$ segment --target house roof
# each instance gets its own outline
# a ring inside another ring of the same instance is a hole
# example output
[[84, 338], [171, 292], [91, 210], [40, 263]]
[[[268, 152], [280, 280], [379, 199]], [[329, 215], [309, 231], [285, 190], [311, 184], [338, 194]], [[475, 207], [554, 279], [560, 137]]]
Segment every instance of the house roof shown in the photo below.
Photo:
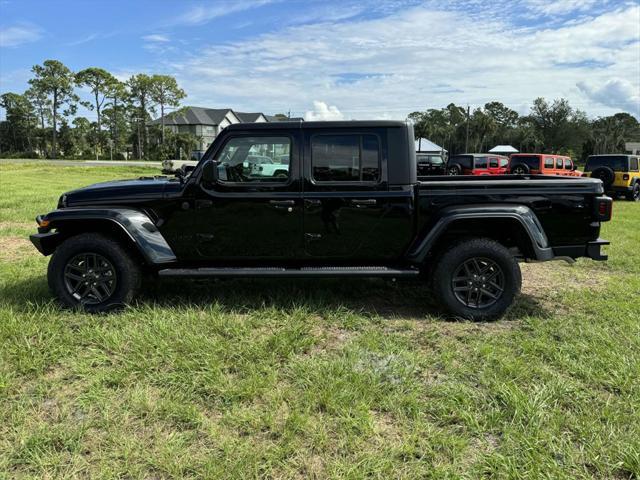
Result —
[[488, 153], [519, 153], [517, 152], [519, 151], [510, 145], [498, 145], [488, 151], [490, 152]]
[[447, 150], [425, 138], [419, 138], [415, 140], [415, 152], [438, 152], [447, 151]]
[[[249, 113], [245, 112], [236, 112], [238, 111], [234, 112], [242, 122], [256, 122], [261, 115], [263, 116], [265, 115], [260, 112], [253, 112]], [[267, 118], [266, 115], [265, 118]]]
[[[219, 125], [228, 113], [232, 111], [231, 109], [214, 109], [199, 107], [192, 107], [190, 106], [168, 114], [164, 116], [165, 121], [165, 125]], [[149, 123], [154, 124], [160, 124], [162, 119], [156, 119]]]
[[274, 115], [265, 115], [265, 116], [269, 122], [297, 122], [304, 121], [304, 117], [290, 117], [284, 118], [278, 117]]

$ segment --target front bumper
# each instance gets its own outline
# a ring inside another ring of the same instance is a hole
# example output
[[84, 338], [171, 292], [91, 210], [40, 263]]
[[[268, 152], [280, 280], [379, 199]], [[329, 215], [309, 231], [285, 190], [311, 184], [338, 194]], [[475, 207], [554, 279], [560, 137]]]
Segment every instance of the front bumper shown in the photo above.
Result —
[[54, 252], [61, 240], [61, 235], [57, 232], [49, 232], [45, 233], [41, 233], [30, 235], [30, 240], [40, 253], [46, 256]]
[[611, 243], [608, 241], [600, 238], [583, 245], [576, 245], [553, 247], [553, 252], [555, 257], [577, 259], [575, 258], [586, 257], [596, 261], [604, 261], [608, 259], [607, 255], [601, 253], [601, 247]]

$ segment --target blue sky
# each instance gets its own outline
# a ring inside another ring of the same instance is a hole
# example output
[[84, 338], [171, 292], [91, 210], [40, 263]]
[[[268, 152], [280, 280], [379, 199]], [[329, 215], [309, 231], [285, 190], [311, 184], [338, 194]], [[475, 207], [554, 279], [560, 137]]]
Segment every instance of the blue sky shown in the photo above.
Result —
[[59, 59], [75, 71], [92, 65], [106, 68], [123, 80], [137, 72], [173, 74], [188, 94], [185, 104], [271, 113], [284, 112], [316, 118], [403, 118], [411, 111], [442, 107], [452, 102], [477, 106], [496, 99], [525, 114], [534, 97], [565, 98], [592, 117], [627, 111], [640, 117], [640, 2], [619, 0], [499, 0], [488, 2], [477, 0], [426, 0], [354, 1], [348, 0], [122, 1], [64, 1], [0, 0], [0, 92], [25, 90], [31, 66], [50, 58]]

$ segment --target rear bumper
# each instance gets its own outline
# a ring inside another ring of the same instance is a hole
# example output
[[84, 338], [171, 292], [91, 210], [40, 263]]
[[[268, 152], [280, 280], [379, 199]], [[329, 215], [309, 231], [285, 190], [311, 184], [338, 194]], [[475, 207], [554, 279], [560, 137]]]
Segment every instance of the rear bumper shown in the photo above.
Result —
[[40, 253], [46, 256], [51, 254], [56, 248], [60, 242], [61, 238], [60, 233], [56, 232], [50, 232], [46, 233], [41, 233], [30, 235], [30, 240]]
[[601, 247], [611, 243], [608, 241], [600, 238], [584, 245], [576, 245], [553, 247], [553, 252], [556, 258], [559, 257], [570, 258], [577, 259], [575, 258], [586, 257], [598, 261], [604, 261], [608, 259], [608, 256], [601, 253]]

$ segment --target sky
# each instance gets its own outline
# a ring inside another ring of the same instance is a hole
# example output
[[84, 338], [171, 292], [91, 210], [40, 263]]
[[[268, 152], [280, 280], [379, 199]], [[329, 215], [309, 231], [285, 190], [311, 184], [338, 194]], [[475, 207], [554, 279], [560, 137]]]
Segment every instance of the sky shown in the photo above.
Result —
[[124, 81], [134, 73], [173, 74], [187, 94], [185, 105], [304, 116], [308, 119], [403, 119], [412, 111], [441, 108], [452, 102], [474, 108], [496, 99], [525, 115], [535, 97], [565, 98], [592, 118], [625, 111], [640, 118], [640, 1], [619, 0], [358, 0], [211, 0], [207, 1], [175, 0], [0, 0], [0, 93], [25, 91], [32, 66], [56, 58], [75, 71], [91, 66], [103, 67]]

